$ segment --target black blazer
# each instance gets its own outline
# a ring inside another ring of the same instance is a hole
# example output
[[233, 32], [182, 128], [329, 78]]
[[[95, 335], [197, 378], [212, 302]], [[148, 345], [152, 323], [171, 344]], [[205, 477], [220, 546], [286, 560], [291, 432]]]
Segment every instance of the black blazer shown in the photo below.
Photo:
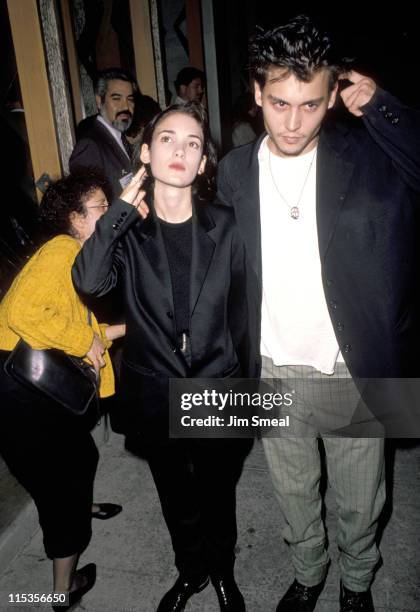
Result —
[[[419, 284], [417, 263], [419, 238], [418, 213], [420, 182], [420, 113], [406, 107], [386, 92], [378, 89], [371, 101], [365, 106], [363, 119], [344, 125], [333, 121], [324, 125], [320, 135], [317, 159], [317, 220], [323, 285], [330, 316], [342, 354], [353, 377], [396, 377], [419, 376]], [[219, 165], [219, 199], [234, 208], [237, 222], [246, 246], [249, 277], [248, 294], [252, 354], [259, 355], [262, 284], [258, 152], [262, 137], [254, 143], [232, 150]]]
[[112, 198], [118, 197], [122, 191], [120, 180], [132, 171], [132, 166], [131, 161], [124, 152], [107, 129], [95, 118], [83, 131], [83, 135], [77, 142], [71, 155], [69, 162], [70, 171], [73, 172], [76, 168], [93, 167], [99, 168], [103, 173], [110, 183], [112, 191]]
[[173, 377], [226, 377], [241, 374], [248, 377], [249, 371], [247, 306], [245, 296], [246, 286], [245, 251], [234, 221], [233, 212], [224, 206], [199, 202], [194, 204], [190, 296], [190, 323], [191, 367], [177, 347], [170, 271], [160, 226], [152, 209], [146, 220], [142, 221], [136, 209], [122, 200], [117, 200], [97, 223], [94, 234], [84, 245], [77, 257], [73, 269], [73, 281], [82, 297], [102, 296], [113, 288], [118, 279], [122, 280], [127, 330], [124, 342], [121, 372], [121, 393], [129, 397], [136, 410], [157, 412], [168, 407], [168, 378]]

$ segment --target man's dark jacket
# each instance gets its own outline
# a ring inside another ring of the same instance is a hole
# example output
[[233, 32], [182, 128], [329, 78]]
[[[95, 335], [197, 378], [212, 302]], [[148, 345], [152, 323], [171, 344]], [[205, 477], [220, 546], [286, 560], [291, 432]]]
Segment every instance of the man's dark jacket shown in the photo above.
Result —
[[97, 119], [90, 121], [87, 128], [83, 130], [83, 134], [76, 144], [69, 161], [69, 165], [71, 173], [77, 168], [94, 167], [99, 168], [105, 176], [109, 182], [112, 190], [112, 199], [119, 196], [122, 190], [120, 180], [132, 171], [131, 161], [105, 126], [100, 123]]
[[[420, 371], [419, 347], [418, 248], [420, 241], [418, 214], [420, 183], [420, 113], [406, 107], [386, 92], [377, 89], [373, 98], [363, 109], [363, 118], [348, 125], [325, 122], [320, 135], [317, 158], [316, 211], [323, 286], [330, 316], [341, 352], [353, 377], [399, 377], [418, 376]], [[248, 298], [250, 313], [252, 344], [257, 373], [260, 366], [259, 359], [262, 282], [258, 152], [263, 136], [257, 142], [231, 151], [219, 165], [219, 198], [226, 204], [234, 208], [237, 222], [246, 246], [249, 277]], [[312, 297], [308, 294], [308, 309]]]

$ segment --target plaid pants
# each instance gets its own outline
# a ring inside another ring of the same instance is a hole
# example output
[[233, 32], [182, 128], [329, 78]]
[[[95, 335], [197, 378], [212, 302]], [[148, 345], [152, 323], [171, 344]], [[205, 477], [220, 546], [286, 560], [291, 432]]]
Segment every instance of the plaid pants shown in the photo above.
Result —
[[[307, 586], [313, 586], [321, 582], [325, 576], [329, 559], [326, 547], [325, 528], [321, 517], [322, 501], [319, 489], [321, 474], [321, 463], [317, 438], [322, 438], [325, 450], [329, 484], [334, 494], [338, 507], [338, 540], [342, 581], [347, 588], [356, 591], [363, 591], [369, 588], [380, 556], [375, 540], [378, 519], [385, 501], [384, 442], [382, 437], [347, 438], [334, 436], [334, 431], [346, 427], [353, 419], [355, 405], [360, 412], [358, 393], [345, 364], [338, 363], [334, 376], [325, 375], [308, 366], [275, 366], [270, 358], [263, 357], [262, 379], [273, 379], [273, 385], [283, 392], [293, 393], [293, 405], [286, 409], [290, 415], [290, 428], [280, 428], [262, 440], [276, 496], [286, 523], [283, 534], [290, 547], [297, 580]], [[381, 428], [377, 424], [373, 436], [381, 436]]]

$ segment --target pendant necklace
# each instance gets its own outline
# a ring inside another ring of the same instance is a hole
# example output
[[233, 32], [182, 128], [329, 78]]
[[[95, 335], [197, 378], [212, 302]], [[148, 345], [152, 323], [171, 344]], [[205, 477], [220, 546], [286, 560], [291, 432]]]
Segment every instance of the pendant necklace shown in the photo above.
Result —
[[315, 158], [316, 152], [316, 147], [313, 155], [307, 172], [301, 188], [300, 193], [295, 205], [290, 205], [289, 203], [280, 191], [274, 178], [271, 162], [271, 152], [268, 147], [269, 155], [269, 168], [272, 181], [281, 199], [286, 205], [289, 209], [290, 214], [291, 218], [295, 220], [299, 219], [300, 215], [300, 211], [299, 207], [309, 176]]

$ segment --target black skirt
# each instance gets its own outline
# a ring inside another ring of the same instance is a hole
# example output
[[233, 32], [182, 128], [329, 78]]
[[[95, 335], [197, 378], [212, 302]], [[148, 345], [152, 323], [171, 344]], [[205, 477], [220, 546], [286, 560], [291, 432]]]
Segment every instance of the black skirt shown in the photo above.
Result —
[[93, 486], [99, 455], [85, 419], [71, 415], [50, 399], [21, 385], [4, 372], [4, 362], [9, 353], [0, 350], [0, 452], [11, 472], [32, 497], [38, 510], [39, 520], [43, 533], [45, 552], [49, 558], [62, 558], [85, 551], [91, 539], [91, 510], [93, 495]]

